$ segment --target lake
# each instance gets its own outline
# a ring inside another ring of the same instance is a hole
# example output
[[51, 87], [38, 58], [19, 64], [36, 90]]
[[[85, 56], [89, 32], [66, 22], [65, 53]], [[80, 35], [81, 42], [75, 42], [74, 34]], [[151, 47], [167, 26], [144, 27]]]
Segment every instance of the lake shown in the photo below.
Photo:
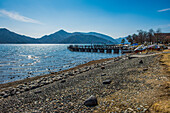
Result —
[[51, 72], [49, 71], [56, 72], [62, 70], [68, 69], [76, 66], [82, 64], [86, 63], [90, 61], [102, 59], [106, 58], [110, 58], [114, 57], [121, 56], [121, 54], [112, 54], [98, 53], [78, 52], [71, 52], [66, 48], [70, 45], [68, 44], [0, 44], [0, 84], [24, 79], [28, 77], [40, 76], [45, 74], [49, 74]]

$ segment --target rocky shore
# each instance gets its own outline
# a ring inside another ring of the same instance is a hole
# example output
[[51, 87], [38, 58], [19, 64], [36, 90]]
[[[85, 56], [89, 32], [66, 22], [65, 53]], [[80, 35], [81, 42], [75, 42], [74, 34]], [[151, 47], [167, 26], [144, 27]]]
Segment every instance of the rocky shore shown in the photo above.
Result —
[[63, 112], [94, 112], [98, 113], [103, 112], [150, 112], [150, 109], [153, 103], [163, 99], [168, 100], [168, 89], [165, 88], [164, 83], [169, 81], [169, 75], [166, 73], [164, 73], [164, 67], [160, 63], [161, 56], [159, 55], [150, 56], [138, 58], [130, 58], [128, 54], [124, 56], [115, 58], [103, 61], [95, 61], [89, 65], [85, 65], [59, 73], [52, 72], [51, 75], [42, 77], [38, 79], [30, 81], [26, 81], [21, 84], [13, 85], [7, 87], [1, 88], [0, 97], [0, 112], [54, 112], [58, 113]]

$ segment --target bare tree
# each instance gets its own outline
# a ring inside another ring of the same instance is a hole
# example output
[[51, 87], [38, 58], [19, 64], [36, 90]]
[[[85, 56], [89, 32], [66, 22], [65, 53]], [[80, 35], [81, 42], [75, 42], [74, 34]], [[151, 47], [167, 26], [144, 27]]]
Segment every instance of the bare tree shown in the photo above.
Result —
[[139, 41], [142, 45], [144, 42], [144, 31], [142, 30], [137, 30], [138, 34]]
[[134, 34], [132, 35], [133, 43], [138, 43], [139, 42], [138, 37], [138, 35]]
[[125, 41], [124, 37], [121, 42], [121, 44], [122, 42], [124, 46]]
[[150, 29], [148, 33], [149, 41], [151, 44], [155, 42], [154, 37], [154, 30], [152, 29]]
[[127, 35], [129, 36], [126, 38], [128, 41], [129, 42], [132, 44], [133, 44], [133, 40], [131, 35]]
[[[156, 39], [157, 45], [160, 40], [159, 36], [158, 35], [154, 36], [156, 37]], [[159, 27], [156, 31], [156, 33], [161, 33], [161, 29]]]
[[[148, 42], [152, 44], [152, 43], [159, 42], [159, 39], [162, 43], [164, 41], [162, 37], [161, 39], [161, 35], [160, 37], [159, 34], [155, 35], [155, 32], [153, 29], [149, 29], [149, 31], [137, 30], [138, 34], [134, 34], [131, 36], [130, 34], [127, 38], [127, 40], [132, 43], [138, 43], [143, 44], [144, 42]], [[161, 31], [159, 28], [156, 32], [157, 33], [161, 33]]]

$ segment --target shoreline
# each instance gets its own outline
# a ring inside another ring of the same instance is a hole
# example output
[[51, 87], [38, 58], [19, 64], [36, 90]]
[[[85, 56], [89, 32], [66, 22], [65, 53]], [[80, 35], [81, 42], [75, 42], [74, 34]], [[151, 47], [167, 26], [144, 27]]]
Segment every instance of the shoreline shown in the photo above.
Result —
[[[13, 95], [9, 95], [4, 98], [0, 99], [1, 104], [0, 108], [0, 112], [64, 112], [96, 112], [94, 113], [103, 112], [147, 112], [156, 111], [163, 112], [169, 109], [163, 109], [162, 109], [161, 105], [168, 107], [167, 105], [156, 103], [160, 101], [166, 103], [164, 100], [168, 101], [169, 97], [169, 92], [168, 94], [169, 86], [165, 84], [169, 81], [169, 73], [166, 73], [165, 68], [161, 61], [163, 55], [161, 54], [144, 57], [131, 58], [130, 59], [128, 55], [115, 58], [107, 59], [103, 59], [96, 61], [92, 61], [82, 65], [76, 67], [68, 72], [68, 71], [59, 74], [49, 75], [40, 81], [38, 80], [32, 81], [30, 84], [25, 84], [17, 86], [16, 89], [22, 91]], [[83, 103], [90, 95], [94, 95], [98, 100], [98, 105], [91, 107], [85, 106]], [[109, 84], [103, 84], [105, 80], [110, 80]], [[8, 90], [12, 92], [16, 88]], [[37, 88], [36, 85], [41, 85]], [[44, 84], [41, 86], [42, 82]], [[29, 85], [32, 87], [27, 87]]]
[[55, 74], [58, 75], [62, 73], [64, 73], [78, 69], [86, 66], [94, 65], [98, 63], [102, 63], [103, 62], [112, 60], [117, 59], [122, 59], [120, 58], [128, 55], [130, 54], [126, 54], [121, 56], [116, 57], [103, 59], [90, 61], [84, 64], [79, 65], [71, 68], [69, 69], [64, 70], [56, 72], [51, 72], [51, 74], [44, 74], [46, 75], [32, 77], [21, 80], [19, 80], [15, 81], [2, 84], [0, 84], [0, 91], [3, 91], [4, 88], [13, 87], [15, 87], [17, 85], [22, 84], [26, 82], [29, 82], [40, 79], [40, 78], [47, 77], [51, 76]]

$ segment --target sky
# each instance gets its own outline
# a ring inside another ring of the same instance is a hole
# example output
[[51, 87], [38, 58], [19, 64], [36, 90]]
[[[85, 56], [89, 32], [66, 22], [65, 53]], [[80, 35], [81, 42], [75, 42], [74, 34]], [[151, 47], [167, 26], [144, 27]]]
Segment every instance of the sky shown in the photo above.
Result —
[[35, 38], [39, 38], [44, 35], [48, 35], [57, 31], [63, 29], [68, 32], [97, 32], [105, 34], [110, 36], [114, 38], [124, 37], [131, 34], [136, 33], [138, 29], [147, 30], [151, 28], [155, 30], [161, 28], [161, 32], [170, 32], [170, 0], [0, 0], [0, 28], [6, 28], [17, 33]]

